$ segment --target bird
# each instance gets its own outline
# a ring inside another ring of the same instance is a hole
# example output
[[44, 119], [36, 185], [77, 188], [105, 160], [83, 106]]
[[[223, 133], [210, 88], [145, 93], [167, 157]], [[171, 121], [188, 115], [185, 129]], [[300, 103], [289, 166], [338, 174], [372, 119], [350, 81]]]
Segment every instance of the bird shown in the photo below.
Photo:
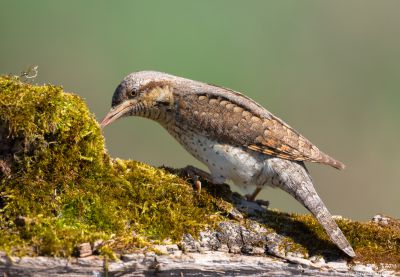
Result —
[[[243, 94], [227, 88], [188, 79], [157, 71], [138, 71], [127, 75], [116, 88], [112, 98], [111, 108], [99, 125], [103, 128], [121, 117], [134, 116], [143, 117], [158, 122], [171, 135], [193, 156], [208, 167], [210, 173], [205, 173], [212, 183], [221, 184], [229, 179], [241, 189], [254, 191], [246, 197], [253, 202], [261, 190], [268, 186], [281, 189], [287, 192], [311, 212], [324, 229], [333, 243], [350, 257], [355, 257], [355, 252], [316, 191], [305, 162], [319, 163], [332, 166], [337, 169], [344, 169], [345, 165], [321, 151], [316, 146], [294, 129], [253, 100]], [[202, 170], [194, 170], [202, 175]]]

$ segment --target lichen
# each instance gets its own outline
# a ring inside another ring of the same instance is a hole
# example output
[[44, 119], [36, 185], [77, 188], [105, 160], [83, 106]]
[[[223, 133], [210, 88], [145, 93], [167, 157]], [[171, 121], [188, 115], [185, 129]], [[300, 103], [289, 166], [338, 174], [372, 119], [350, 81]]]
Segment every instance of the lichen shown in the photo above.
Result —
[[[113, 259], [118, 252], [127, 252], [140, 248], [152, 249], [152, 245], [169, 241], [178, 242], [186, 232], [196, 238], [201, 230], [215, 227], [228, 216], [245, 225], [247, 218], [243, 220], [232, 218], [232, 193], [227, 185], [213, 185], [204, 181], [201, 193], [197, 192], [183, 179], [172, 173], [178, 171], [154, 168], [143, 163], [110, 158], [105, 149], [103, 137], [98, 124], [82, 99], [76, 95], [64, 92], [61, 87], [49, 85], [39, 86], [25, 83], [13, 76], [2, 76], [0, 80], [0, 250], [5, 250], [11, 255], [47, 255], [69, 257], [80, 243], [103, 241], [97, 252]], [[297, 251], [309, 256], [333, 254], [344, 256], [330, 240], [313, 216], [289, 214], [271, 210], [256, 215], [247, 215], [249, 219], [262, 223], [269, 232], [275, 232], [286, 238], [281, 245], [288, 252]], [[385, 226], [370, 222], [363, 223], [342, 219], [336, 221], [352, 245], [357, 255], [355, 261], [400, 264], [400, 222], [393, 219]]]

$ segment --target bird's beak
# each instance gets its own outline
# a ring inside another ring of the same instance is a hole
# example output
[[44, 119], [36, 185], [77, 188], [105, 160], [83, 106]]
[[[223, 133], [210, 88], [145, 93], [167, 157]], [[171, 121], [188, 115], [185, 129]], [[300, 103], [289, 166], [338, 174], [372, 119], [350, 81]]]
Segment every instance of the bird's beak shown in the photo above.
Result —
[[100, 123], [101, 128], [103, 128], [108, 125], [110, 124], [119, 118], [125, 115], [131, 108], [137, 104], [137, 100], [133, 99], [132, 100], [128, 100], [123, 102], [117, 106], [111, 109]]

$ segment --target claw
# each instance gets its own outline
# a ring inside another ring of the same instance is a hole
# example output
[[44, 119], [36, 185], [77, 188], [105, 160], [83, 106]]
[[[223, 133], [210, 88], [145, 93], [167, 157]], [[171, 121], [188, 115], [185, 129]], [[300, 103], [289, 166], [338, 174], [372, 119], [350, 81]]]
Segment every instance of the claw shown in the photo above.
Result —
[[198, 175], [195, 175], [193, 179], [194, 187], [194, 188], [199, 195], [201, 192], [202, 185]]

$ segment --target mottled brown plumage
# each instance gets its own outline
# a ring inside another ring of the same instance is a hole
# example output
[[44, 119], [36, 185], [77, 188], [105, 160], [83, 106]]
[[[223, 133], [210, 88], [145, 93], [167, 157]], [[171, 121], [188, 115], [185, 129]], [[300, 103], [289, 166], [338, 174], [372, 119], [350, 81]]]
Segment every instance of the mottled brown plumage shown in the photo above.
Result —
[[148, 71], [132, 73], [125, 78], [117, 88], [113, 96], [112, 109], [101, 123], [103, 127], [123, 116], [140, 116], [154, 120], [162, 125], [188, 152], [207, 166], [211, 173], [208, 177], [213, 183], [223, 183], [227, 178], [244, 190], [252, 186], [256, 189], [249, 199], [254, 200], [259, 191], [266, 186], [278, 187], [289, 193], [309, 210], [319, 221], [333, 242], [348, 255], [353, 257], [355, 253], [313, 187], [311, 178], [304, 164], [305, 161], [327, 164], [339, 169], [345, 168], [343, 164], [323, 153], [318, 148], [288, 125], [252, 100], [237, 92], [224, 88], [174, 76], [164, 73]]
[[343, 169], [344, 165], [322, 152], [308, 140], [284, 122], [256, 104], [250, 99], [237, 92], [227, 89], [215, 86], [210, 86], [210, 91], [200, 91], [194, 94], [189, 94], [185, 93], [185, 88], [174, 88], [174, 90], [179, 97], [180, 121], [191, 121], [194, 125], [199, 127], [208, 135], [230, 144], [240, 146], [244, 146], [251, 150], [278, 157], [290, 160], [314, 162], [327, 164], [339, 169]]

